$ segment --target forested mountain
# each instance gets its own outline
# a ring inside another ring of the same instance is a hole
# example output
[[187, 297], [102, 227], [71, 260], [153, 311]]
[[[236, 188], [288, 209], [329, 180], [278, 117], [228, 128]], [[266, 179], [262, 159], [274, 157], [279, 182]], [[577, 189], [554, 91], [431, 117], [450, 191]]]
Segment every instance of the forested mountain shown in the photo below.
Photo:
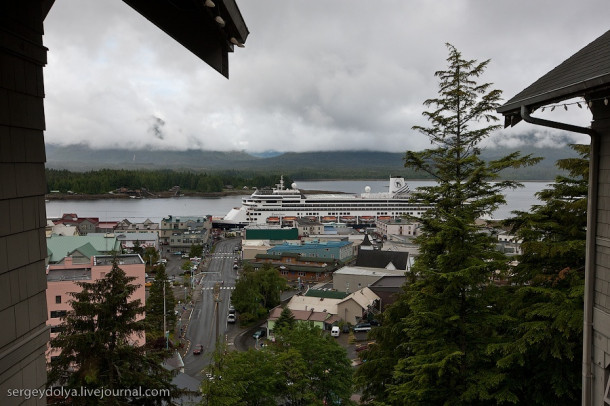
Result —
[[[424, 174], [418, 174], [404, 168], [403, 163], [404, 152], [350, 151], [289, 152], [277, 155], [265, 153], [263, 158], [239, 151], [203, 151], [199, 150], [171, 151], [104, 149], [91, 149], [82, 145], [61, 147], [47, 144], [47, 168], [66, 169], [73, 171], [85, 171], [104, 168], [117, 169], [166, 169], [214, 172], [234, 171], [247, 172], [281, 172], [289, 175], [295, 179], [362, 179], [385, 178], [391, 175], [400, 175], [411, 178], [422, 178]], [[504, 177], [525, 180], [551, 180], [559, 173], [554, 163], [559, 159], [573, 157], [575, 152], [566, 146], [562, 148], [546, 148], [524, 147], [518, 149], [523, 153], [546, 158], [535, 166], [504, 173]], [[516, 150], [497, 148], [483, 151], [482, 157], [486, 160], [496, 158]]]

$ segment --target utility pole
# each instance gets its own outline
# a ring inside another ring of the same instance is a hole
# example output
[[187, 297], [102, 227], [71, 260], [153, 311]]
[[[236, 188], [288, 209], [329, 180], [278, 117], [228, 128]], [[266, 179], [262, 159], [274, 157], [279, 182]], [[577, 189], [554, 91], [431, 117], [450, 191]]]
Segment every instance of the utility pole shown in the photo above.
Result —
[[168, 348], [168, 332], [166, 326], [166, 284], [167, 280], [164, 280], [163, 283], [163, 328], [164, 334], [166, 338], [166, 351]]
[[216, 340], [217, 342], [219, 335], [220, 337], [219, 322], [219, 304], [221, 300], [220, 297], [220, 286], [218, 282], [214, 284], [214, 292], [215, 312], [216, 318], [215, 322], [216, 326], [215, 325], [216, 331]]

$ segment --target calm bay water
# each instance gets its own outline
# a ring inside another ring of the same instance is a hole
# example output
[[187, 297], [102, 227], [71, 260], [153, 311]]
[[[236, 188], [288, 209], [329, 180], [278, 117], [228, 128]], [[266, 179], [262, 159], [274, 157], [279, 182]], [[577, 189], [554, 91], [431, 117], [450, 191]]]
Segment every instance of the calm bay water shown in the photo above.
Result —
[[[229, 197], [213, 198], [187, 197], [160, 199], [111, 199], [88, 201], [66, 200], [46, 202], [47, 217], [58, 217], [65, 213], [75, 213], [81, 217], [98, 217], [103, 221], [121, 220], [126, 218], [132, 221], [141, 222], [148, 218], [154, 222], [158, 222], [169, 215], [180, 216], [202, 216], [206, 215], [223, 216], [232, 208], [241, 206], [242, 196], [227, 196]], [[514, 210], [528, 211], [532, 205], [540, 203], [535, 197], [535, 193], [545, 188], [548, 182], [524, 182], [524, 187], [513, 191], [508, 191], [506, 198], [508, 204], [501, 207], [495, 212], [493, 217], [498, 219], [510, 217], [510, 212]], [[309, 181], [297, 182], [297, 187], [304, 190], [321, 190], [359, 194], [364, 192], [365, 186], [370, 186], [372, 192], [383, 192], [388, 190], [388, 181], [366, 181]], [[414, 189], [419, 186], [431, 185], [432, 181], [408, 181], [410, 188]]]

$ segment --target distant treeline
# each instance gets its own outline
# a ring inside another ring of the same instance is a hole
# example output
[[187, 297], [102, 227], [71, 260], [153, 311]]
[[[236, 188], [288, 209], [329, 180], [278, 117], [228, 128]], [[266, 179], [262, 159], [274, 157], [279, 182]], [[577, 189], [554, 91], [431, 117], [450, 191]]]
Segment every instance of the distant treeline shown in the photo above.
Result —
[[[205, 193], [213, 193], [222, 192], [228, 184], [237, 189], [245, 186], [249, 188], [271, 186], [279, 182], [280, 175], [255, 174], [250, 176], [236, 173], [217, 173], [213, 174], [183, 171], [161, 170], [152, 171], [142, 170], [115, 170], [107, 169], [85, 172], [73, 172], [64, 170], [46, 169], [47, 193], [53, 190], [63, 193], [72, 192], [82, 194], [103, 194], [123, 187], [134, 190], [144, 188], [152, 192], [159, 192], [166, 191], [175, 186], [179, 186], [181, 190], [185, 191]], [[292, 181], [290, 177], [285, 176], [284, 181], [289, 185]]]

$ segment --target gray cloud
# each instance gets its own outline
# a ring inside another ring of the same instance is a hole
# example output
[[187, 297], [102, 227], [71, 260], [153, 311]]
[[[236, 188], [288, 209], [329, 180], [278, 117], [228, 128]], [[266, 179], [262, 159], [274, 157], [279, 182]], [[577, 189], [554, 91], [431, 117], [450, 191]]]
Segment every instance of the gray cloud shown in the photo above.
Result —
[[[85, 142], [94, 147], [116, 147], [170, 149], [201, 148], [205, 149], [260, 151], [270, 150], [295, 151], [362, 149], [398, 151], [428, 147], [427, 141], [410, 127], [424, 124], [422, 101], [436, 95], [437, 85], [433, 72], [446, 67], [446, 42], [453, 43], [468, 59], [492, 59], [484, 79], [495, 84], [508, 99], [608, 29], [610, 10], [605, 0], [588, 0], [578, 3], [570, 0], [540, 1], [517, 0], [510, 2], [463, 0], [433, 2], [422, 0], [339, 0], [327, 1], [237, 0], [251, 33], [244, 48], [230, 55], [230, 80], [226, 80], [120, 1], [64, 0], [55, 3], [45, 22], [45, 45], [50, 48], [49, 63], [45, 69], [47, 142], [67, 144]], [[571, 136], [551, 131], [535, 140], [519, 136], [541, 131], [523, 122], [516, 127], [499, 132], [489, 145], [506, 146], [509, 142], [552, 142]], [[591, 115], [573, 110], [558, 112], [558, 120], [587, 125]]]

